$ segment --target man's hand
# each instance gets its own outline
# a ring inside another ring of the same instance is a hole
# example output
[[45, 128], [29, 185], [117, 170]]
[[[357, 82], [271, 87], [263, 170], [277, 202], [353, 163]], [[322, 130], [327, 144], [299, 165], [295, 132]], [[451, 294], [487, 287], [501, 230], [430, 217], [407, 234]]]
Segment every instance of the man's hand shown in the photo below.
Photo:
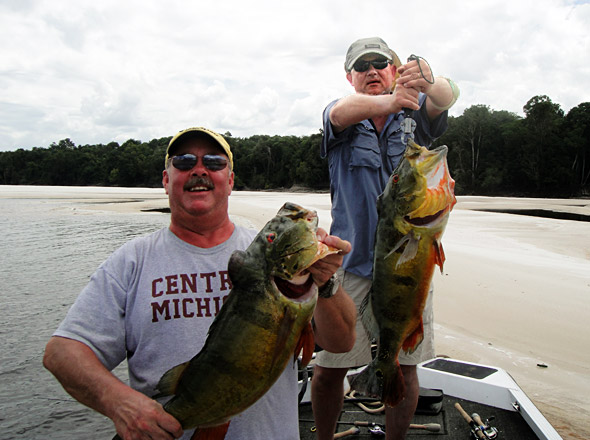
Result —
[[[316, 343], [326, 350], [335, 353], [343, 353], [352, 349], [356, 336], [355, 328], [356, 318], [356, 309], [353, 301], [340, 284], [337, 294], [327, 299], [319, 299], [314, 314], [314, 334]], [[352, 247], [349, 242], [338, 237], [329, 235], [322, 229], [318, 229], [318, 240], [341, 251], [337, 254], [332, 254], [317, 262], [309, 268], [315, 283], [320, 287], [325, 284], [342, 264], [343, 256], [351, 251]]]
[[397, 72], [401, 75], [396, 81], [397, 84], [406, 88], [412, 88], [419, 92], [427, 94], [434, 82], [434, 78], [429, 65], [424, 59], [420, 59], [418, 65], [418, 60], [413, 60], [399, 67]]
[[343, 256], [351, 251], [351, 245], [348, 241], [343, 240], [336, 236], [328, 235], [326, 231], [320, 228], [317, 231], [318, 240], [329, 246], [339, 249], [339, 253], [331, 254], [313, 264], [309, 269], [314, 281], [317, 286], [323, 286], [332, 276], [342, 264]]
[[142, 439], [165, 440], [181, 437], [183, 432], [180, 424], [176, 419], [166, 412], [158, 402], [131, 388], [116, 377], [103, 365], [92, 350], [86, 345], [78, 341], [62, 337], [53, 336], [47, 344], [43, 361], [44, 365], [59, 381], [67, 392], [80, 402], [108, 417], [113, 421], [118, 434], [125, 440], [138, 440]]
[[122, 439], [127, 440], [141, 440], [145, 439], [162, 440], [171, 440], [181, 437], [183, 433], [182, 427], [178, 421], [164, 410], [161, 404], [154, 400], [140, 393], [130, 389], [119, 401], [119, 403], [111, 417], [115, 425], [117, 432]]

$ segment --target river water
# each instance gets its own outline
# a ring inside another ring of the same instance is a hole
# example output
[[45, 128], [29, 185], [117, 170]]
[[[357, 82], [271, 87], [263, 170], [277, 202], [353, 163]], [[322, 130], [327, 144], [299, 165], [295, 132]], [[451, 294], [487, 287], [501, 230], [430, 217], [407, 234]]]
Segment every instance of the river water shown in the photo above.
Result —
[[[109, 439], [115, 433], [110, 420], [74, 401], [42, 366], [44, 347], [52, 333], [64, 317], [68, 309], [93, 272], [106, 257], [125, 242], [134, 237], [152, 232], [169, 224], [169, 214], [156, 213], [137, 215], [121, 213], [95, 212], [91, 214], [80, 209], [80, 204], [63, 199], [6, 199], [0, 198], [0, 229], [2, 236], [0, 259], [0, 301], [3, 317], [0, 331], [0, 439]], [[118, 377], [126, 378], [125, 366], [117, 368]]]
[[[590, 283], [590, 223], [476, 212], [471, 210], [497, 206], [546, 206], [559, 211], [561, 205], [589, 216], [590, 204], [586, 201], [537, 200], [463, 197], [455, 209], [445, 234], [446, 263], [444, 275], [437, 275], [435, 294], [437, 353], [507, 369], [565, 437], [564, 432], [577, 432], [575, 438], [590, 438], [587, 428], [589, 380], [588, 371], [588, 287]], [[157, 209], [168, 206], [163, 189], [14, 187], [0, 186], [0, 300], [3, 318], [0, 327], [0, 439], [111, 439], [115, 430], [110, 420], [74, 401], [41, 365], [46, 343], [93, 272], [114, 250], [132, 238], [150, 233], [169, 224], [169, 213], [139, 211], [144, 208]], [[236, 216], [233, 220], [259, 229], [286, 200], [317, 210], [321, 226], [328, 230], [330, 221], [329, 194], [233, 192], [229, 210]], [[469, 323], [482, 309], [495, 319], [479, 320], [476, 328]], [[123, 364], [114, 371], [124, 381], [128, 375]], [[551, 366], [544, 369], [537, 367], [538, 358]]]

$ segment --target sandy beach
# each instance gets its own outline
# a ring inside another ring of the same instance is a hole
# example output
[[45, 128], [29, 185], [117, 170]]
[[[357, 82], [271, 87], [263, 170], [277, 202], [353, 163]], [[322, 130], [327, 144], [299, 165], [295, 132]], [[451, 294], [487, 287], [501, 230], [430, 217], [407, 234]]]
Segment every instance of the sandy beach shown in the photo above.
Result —
[[[519, 199], [513, 198], [460, 197], [451, 215], [443, 240], [446, 259], [443, 272], [435, 274], [435, 321], [437, 354], [504, 368], [509, 372], [563, 437], [575, 439], [590, 438], [590, 429], [586, 424], [590, 417], [590, 322], [587, 318], [590, 311], [590, 222], [556, 219], [481, 210], [536, 209], [590, 215], [590, 200]], [[167, 208], [167, 198], [162, 189], [119, 188], [56, 188], [50, 197], [70, 200], [72, 213], [89, 214], [105, 211], [137, 213], [147, 210]], [[235, 222], [260, 229], [287, 200], [317, 210], [322, 228], [330, 229], [330, 201], [328, 193], [246, 192], [235, 191], [230, 198], [230, 214]], [[0, 197], [38, 197], [33, 187], [4, 187]]]

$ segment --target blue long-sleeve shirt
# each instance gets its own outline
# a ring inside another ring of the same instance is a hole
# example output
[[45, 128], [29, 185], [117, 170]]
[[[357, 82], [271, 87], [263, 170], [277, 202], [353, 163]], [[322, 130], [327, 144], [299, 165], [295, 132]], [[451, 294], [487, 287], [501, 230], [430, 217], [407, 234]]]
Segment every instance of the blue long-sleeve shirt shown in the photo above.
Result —
[[[352, 246], [352, 251], [344, 257], [343, 268], [362, 277], [371, 278], [372, 274], [374, 241], [378, 218], [376, 204], [378, 196], [383, 192], [390, 176], [402, 157], [405, 149], [401, 139], [401, 123], [404, 119], [403, 112], [390, 114], [382, 131], [379, 135], [370, 120], [364, 120], [336, 134], [329, 119], [329, 112], [337, 101], [333, 101], [325, 109], [323, 115], [324, 134], [320, 152], [321, 157], [328, 157], [331, 185], [332, 217], [331, 234], [349, 241]], [[420, 99], [421, 109], [413, 112], [413, 118], [416, 122], [415, 141], [422, 146], [430, 146], [432, 142], [446, 131], [448, 112], [444, 112], [433, 121], [429, 120], [424, 103], [427, 95], [421, 94]]]

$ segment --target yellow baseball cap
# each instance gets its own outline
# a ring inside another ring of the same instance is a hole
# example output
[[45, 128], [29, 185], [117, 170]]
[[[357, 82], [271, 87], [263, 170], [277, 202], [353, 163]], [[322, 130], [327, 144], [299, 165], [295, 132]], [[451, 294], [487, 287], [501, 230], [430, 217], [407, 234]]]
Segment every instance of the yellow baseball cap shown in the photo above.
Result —
[[199, 133], [204, 133], [212, 138], [223, 150], [229, 158], [231, 168], [233, 171], [233, 155], [229, 145], [225, 139], [218, 133], [203, 127], [191, 127], [183, 130], [179, 132], [171, 139], [167, 148], [165, 162], [165, 167], [168, 162], [172, 148], [179, 144], [179, 140], [188, 138], [194, 136]]

